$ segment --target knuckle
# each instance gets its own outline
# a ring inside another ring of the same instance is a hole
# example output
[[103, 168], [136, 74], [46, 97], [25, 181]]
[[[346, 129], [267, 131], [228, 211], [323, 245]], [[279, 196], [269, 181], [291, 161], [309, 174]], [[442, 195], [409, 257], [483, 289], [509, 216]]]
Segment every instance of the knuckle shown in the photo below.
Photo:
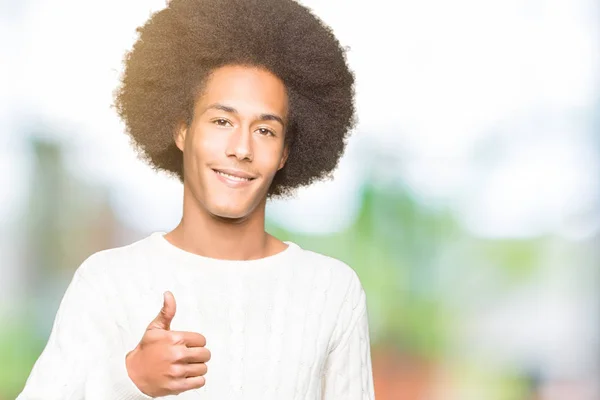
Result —
[[171, 378], [178, 378], [184, 375], [184, 370], [182, 365], [177, 364], [173, 364], [169, 367], [168, 372], [168, 376]]
[[205, 350], [205, 355], [206, 361], [209, 361], [211, 358], [211, 354], [210, 349], [209, 351], [206, 347], [204, 350]]
[[183, 340], [181, 333], [177, 332], [171, 332], [170, 336], [170, 340], [172, 344], [177, 344], [182, 342]]
[[178, 394], [186, 390], [182, 386], [182, 382], [178, 380], [172, 380], [174, 381], [170, 381], [167, 385], [167, 388], [170, 392], [174, 394]]
[[143, 336], [141, 342], [145, 344], [147, 344], [152, 343], [156, 341], [158, 337], [155, 330], [147, 330]]
[[182, 349], [177, 348], [172, 350], [173, 360], [176, 361], [180, 361], [184, 359], [185, 358], [185, 354], [183, 350], [184, 349]]

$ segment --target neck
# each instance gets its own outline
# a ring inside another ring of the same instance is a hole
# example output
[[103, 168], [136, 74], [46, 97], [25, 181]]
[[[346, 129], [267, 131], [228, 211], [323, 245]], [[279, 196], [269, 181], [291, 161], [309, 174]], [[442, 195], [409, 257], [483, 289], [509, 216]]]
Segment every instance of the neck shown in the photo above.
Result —
[[231, 260], [248, 260], [267, 257], [272, 251], [275, 239], [264, 230], [266, 198], [249, 214], [243, 218], [237, 219], [228, 219], [211, 214], [194, 200], [190, 199], [189, 192], [184, 198], [183, 216], [181, 221], [175, 229], [165, 235], [166, 239], [173, 244], [189, 252], [216, 259]]

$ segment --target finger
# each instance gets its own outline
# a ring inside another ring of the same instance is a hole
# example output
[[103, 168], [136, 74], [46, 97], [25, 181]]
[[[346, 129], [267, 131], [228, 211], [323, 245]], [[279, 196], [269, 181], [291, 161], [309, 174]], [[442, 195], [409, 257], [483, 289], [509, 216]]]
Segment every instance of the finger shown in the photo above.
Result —
[[173, 295], [169, 290], [163, 294], [163, 306], [159, 313], [156, 317], [149, 325], [147, 329], [157, 329], [170, 330], [170, 325], [172, 320], [175, 315], [176, 310], [176, 306], [175, 299]]
[[206, 382], [206, 380], [204, 376], [196, 376], [192, 377], [186, 378], [184, 380], [184, 385], [186, 388], [186, 390], [188, 390], [200, 388], [204, 386]]
[[190, 390], [199, 388], [205, 385], [206, 380], [204, 376], [194, 376], [187, 378], [182, 378], [178, 379], [172, 383], [170, 389], [174, 391], [177, 394], [185, 392]]
[[184, 344], [188, 347], [204, 347], [206, 344], [206, 338], [201, 334], [196, 332], [180, 331], [172, 331], [172, 337], [175, 344]]
[[202, 376], [206, 374], [208, 369], [207, 365], [204, 363], [196, 363], [192, 364], [187, 364], [185, 367], [185, 378]]
[[209, 361], [211, 357], [211, 353], [207, 348], [203, 347], [190, 347], [192, 348], [187, 348], [183, 351], [183, 355], [181, 357], [178, 361], [184, 363], [204, 363]]

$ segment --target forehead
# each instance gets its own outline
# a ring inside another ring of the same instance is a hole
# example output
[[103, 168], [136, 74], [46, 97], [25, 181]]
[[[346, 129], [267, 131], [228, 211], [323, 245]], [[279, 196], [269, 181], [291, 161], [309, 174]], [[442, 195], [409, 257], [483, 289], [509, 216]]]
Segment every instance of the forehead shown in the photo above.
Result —
[[214, 103], [221, 103], [236, 109], [242, 114], [274, 113], [286, 117], [288, 109], [288, 98], [285, 86], [282, 80], [267, 70], [258, 67], [234, 65], [221, 67], [213, 71], [209, 76], [205, 84], [202, 95], [198, 100], [199, 106], [204, 106]]

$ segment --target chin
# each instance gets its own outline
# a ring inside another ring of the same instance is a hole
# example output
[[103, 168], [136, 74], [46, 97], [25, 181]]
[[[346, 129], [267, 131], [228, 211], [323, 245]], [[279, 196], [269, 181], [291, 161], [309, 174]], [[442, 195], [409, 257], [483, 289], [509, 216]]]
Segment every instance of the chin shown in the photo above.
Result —
[[241, 219], [247, 217], [250, 213], [250, 211], [239, 207], [217, 206], [219, 205], [210, 208], [209, 212], [216, 217], [220, 218], [229, 219]]

